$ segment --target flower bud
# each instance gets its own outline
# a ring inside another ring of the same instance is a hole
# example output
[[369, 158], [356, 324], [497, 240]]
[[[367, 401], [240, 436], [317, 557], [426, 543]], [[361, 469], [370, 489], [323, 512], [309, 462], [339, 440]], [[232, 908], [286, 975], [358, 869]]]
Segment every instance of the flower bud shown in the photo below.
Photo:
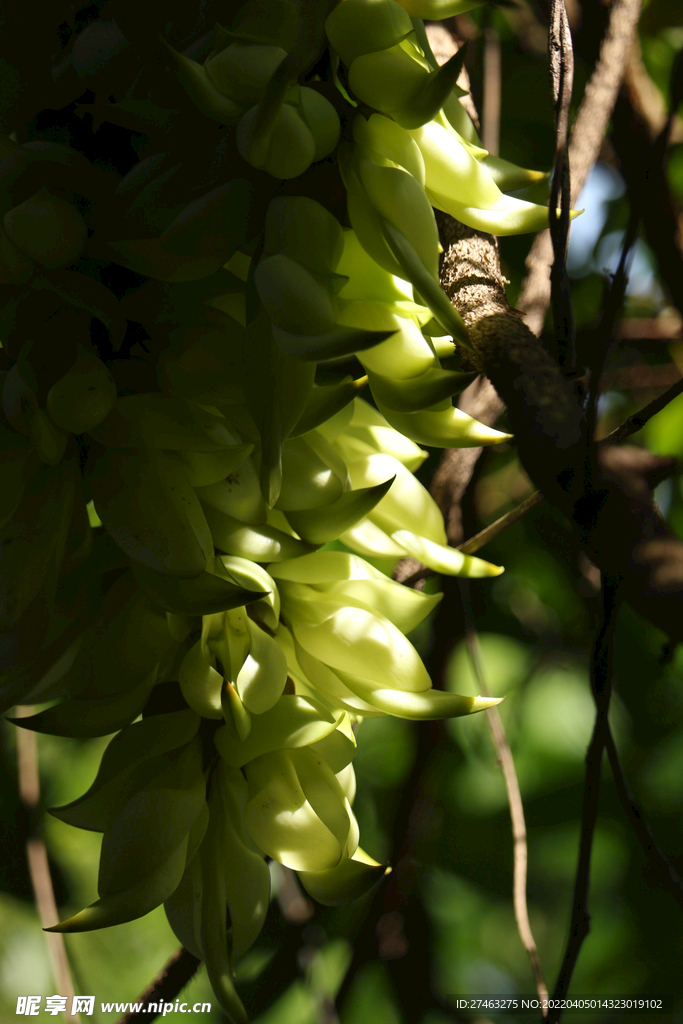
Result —
[[343, 858], [338, 866], [323, 872], [298, 872], [299, 879], [305, 891], [318, 902], [326, 906], [339, 906], [353, 901], [368, 893], [391, 870], [388, 866], [375, 861], [359, 848], [352, 858]]
[[194, 104], [204, 115], [221, 124], [236, 124], [243, 113], [243, 107], [231, 100], [216, 87], [209, 77], [206, 67], [200, 64], [176, 50], [162, 38], [163, 45], [170, 58], [171, 67], [179, 82]]
[[341, 129], [339, 118], [336, 111], [328, 99], [316, 90], [306, 87], [301, 87], [298, 108], [301, 117], [311, 133], [314, 143], [314, 149], [313, 162], [321, 160], [328, 156], [334, 150], [338, 143]]
[[327, 710], [319, 700], [286, 693], [269, 710], [253, 716], [251, 729], [247, 739], [236, 743], [227, 728], [220, 728], [215, 735], [216, 747], [225, 763], [233, 767], [241, 767], [258, 757], [274, 751], [304, 747], [321, 741], [335, 730], [341, 717], [339, 713], [333, 714]]
[[332, 330], [335, 318], [330, 295], [311, 273], [294, 260], [285, 255], [277, 254], [261, 261], [255, 270], [255, 283], [261, 300], [270, 318], [277, 327], [292, 333], [323, 334]]
[[290, 103], [284, 102], [275, 116], [272, 126], [262, 135], [257, 136], [255, 130], [259, 112], [259, 106], [252, 106], [240, 120], [237, 130], [237, 148], [242, 158], [258, 169], [264, 170], [276, 178], [287, 179], [298, 177], [306, 171], [315, 158], [316, 143], [311, 132], [297, 110]]
[[266, 89], [269, 80], [278, 66], [287, 56], [286, 51], [279, 46], [258, 45], [239, 43], [233, 43], [217, 53], [210, 55], [204, 63], [207, 77], [214, 87], [226, 97], [247, 108], [260, 101]]
[[348, 78], [350, 87], [355, 95], [364, 103], [386, 114], [400, 113], [401, 110], [416, 101], [429, 79], [429, 66], [419, 58], [417, 50], [413, 47], [413, 52], [408, 54], [402, 46], [398, 45], [390, 48], [360, 56], [350, 66]]
[[506, 204], [506, 199], [487, 172], [453, 133], [438, 124], [431, 122], [411, 131], [410, 135], [420, 148], [426, 171], [426, 188], [445, 196], [451, 195], [460, 205], [495, 210], [503, 209]]
[[341, 496], [346, 478], [346, 470], [344, 466], [343, 476], [338, 475], [332, 466], [316, 453], [304, 437], [298, 437], [284, 442], [282, 449], [282, 486], [276, 507], [285, 511], [303, 510], [308, 511], [331, 505]]
[[373, 114], [367, 120], [363, 117], [355, 118], [353, 124], [353, 135], [358, 148], [377, 162], [384, 160], [403, 168], [410, 174], [424, 187], [425, 181], [425, 163], [419, 147], [410, 133], [391, 119], [380, 114]]
[[73, 365], [52, 387], [47, 395], [47, 408], [50, 416], [56, 425], [75, 434], [80, 434], [90, 430], [98, 425], [108, 416], [115, 404], [117, 395], [116, 385], [106, 365], [93, 353], [82, 350]]
[[345, 855], [352, 855], [357, 847], [358, 825], [336, 776], [320, 757], [307, 748], [278, 751], [263, 755], [248, 763], [245, 768], [249, 789], [249, 799], [245, 812], [245, 824], [253, 839], [262, 850], [274, 859], [296, 870], [323, 871], [336, 867]]
[[46, 269], [53, 270], [68, 266], [81, 254], [87, 241], [88, 232], [84, 219], [74, 205], [52, 194], [45, 188], [41, 188], [37, 193], [5, 214], [3, 223], [7, 238], [23, 255], [34, 259]]
[[336, 6], [326, 21], [325, 28], [328, 39], [345, 64], [349, 66], [360, 56], [389, 48], [399, 43], [414, 31], [410, 17], [394, 0], [345, 0]]
[[335, 217], [319, 203], [307, 196], [278, 196], [270, 202], [266, 213], [265, 228], [265, 253], [270, 254], [281, 254], [293, 260], [310, 271], [320, 274], [324, 270], [334, 271], [342, 255], [344, 244], [342, 229]]

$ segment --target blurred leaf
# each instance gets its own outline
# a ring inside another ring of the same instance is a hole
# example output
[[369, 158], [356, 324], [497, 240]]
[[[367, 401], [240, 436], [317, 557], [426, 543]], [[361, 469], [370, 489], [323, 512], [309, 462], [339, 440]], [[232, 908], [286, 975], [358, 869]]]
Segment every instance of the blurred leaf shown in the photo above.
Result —
[[400, 785], [410, 771], [415, 751], [415, 731], [407, 722], [389, 716], [364, 720], [359, 731], [359, 746], [354, 762], [355, 769], [368, 785], [375, 789], [394, 788]]
[[318, 1008], [315, 1000], [310, 991], [303, 981], [297, 980], [289, 988], [275, 1003], [271, 1008], [254, 1020], [251, 1024], [305, 1024], [318, 1024]]
[[318, 951], [309, 968], [309, 982], [318, 996], [334, 1000], [347, 972], [352, 958], [352, 950], [349, 942], [343, 939], [338, 939], [327, 943]]
[[[521, 684], [529, 671], [531, 656], [529, 648], [513, 638], [499, 634], [478, 633], [484, 675], [488, 687], [494, 695], [501, 696], [510, 692]], [[472, 693], [478, 692], [479, 686], [472, 667], [471, 661], [465, 641], [461, 641], [453, 651], [446, 672], [446, 685], [451, 692]]]
[[683, 455], [683, 394], [669, 404], [646, 424], [643, 433], [648, 448], [658, 454], [679, 456]]
[[380, 963], [366, 965], [358, 972], [347, 999], [339, 1011], [340, 1024], [379, 1024], [402, 1024], [405, 1018], [399, 1011], [393, 998], [384, 965]]

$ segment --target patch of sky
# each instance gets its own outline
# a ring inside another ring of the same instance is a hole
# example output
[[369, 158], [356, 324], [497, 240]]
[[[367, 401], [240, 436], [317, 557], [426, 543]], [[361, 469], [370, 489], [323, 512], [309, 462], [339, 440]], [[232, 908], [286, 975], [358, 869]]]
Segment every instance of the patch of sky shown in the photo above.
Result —
[[608, 389], [598, 396], [598, 417], [620, 415], [620, 418], [625, 419], [628, 414], [630, 408], [628, 400], [621, 392]]
[[[575, 206], [585, 211], [572, 222], [567, 255], [567, 269], [571, 278], [582, 278], [594, 273], [604, 275], [614, 273], [618, 264], [624, 237], [624, 230], [617, 230], [603, 235], [609, 212], [609, 204], [624, 195], [625, 185], [619, 173], [607, 164], [597, 163], [593, 169]], [[655, 280], [652, 264], [647, 248], [641, 241], [637, 241], [630, 258], [629, 279], [627, 294], [634, 297], [644, 297], [661, 301], [660, 290]]]

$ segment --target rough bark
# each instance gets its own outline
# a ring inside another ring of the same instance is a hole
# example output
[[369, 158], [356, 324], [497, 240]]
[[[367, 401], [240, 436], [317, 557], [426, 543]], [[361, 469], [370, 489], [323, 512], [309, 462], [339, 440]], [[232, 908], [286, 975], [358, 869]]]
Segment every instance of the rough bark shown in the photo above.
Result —
[[446, 215], [438, 215], [443, 249], [441, 281], [470, 330], [472, 365], [488, 376], [506, 406], [520, 459], [533, 482], [570, 519], [587, 554], [602, 572], [620, 581], [622, 596], [639, 612], [676, 641], [683, 639], [683, 544], [666, 526], [643, 486], [643, 473], [637, 464], [611, 457], [610, 446], [589, 449], [583, 409], [576, 387], [563, 376], [558, 365], [506, 300], [495, 238], [467, 228]]

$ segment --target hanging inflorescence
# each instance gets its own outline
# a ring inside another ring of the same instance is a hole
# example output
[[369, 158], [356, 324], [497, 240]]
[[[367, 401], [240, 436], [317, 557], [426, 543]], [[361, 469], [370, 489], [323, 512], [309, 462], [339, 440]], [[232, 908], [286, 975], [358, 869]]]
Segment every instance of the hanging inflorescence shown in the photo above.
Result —
[[[160, 46], [218, 157], [182, 196], [184, 165], [162, 151], [145, 156], [122, 181], [93, 234], [83, 211], [102, 202], [99, 174], [82, 155], [62, 147], [0, 140], [5, 208], [0, 250], [3, 314], [2, 455], [2, 704], [50, 704], [19, 725], [58, 736], [113, 736], [89, 792], [53, 814], [76, 827], [103, 832], [98, 901], [57, 928], [78, 932], [133, 920], [163, 903], [179, 941], [206, 964], [215, 993], [232, 1019], [245, 1019], [232, 983], [234, 965], [259, 935], [269, 902], [269, 857], [295, 870], [312, 897], [330, 905], [362, 895], [386, 870], [361, 850], [353, 809], [356, 726], [364, 717], [438, 718], [469, 714], [497, 701], [436, 691], [407, 635], [431, 612], [440, 597], [400, 587], [386, 574], [407, 554], [442, 574], [495, 577], [501, 569], [448, 547], [440, 510], [412, 473], [426, 456], [422, 448], [491, 445], [507, 438], [454, 408], [453, 399], [473, 376], [461, 362], [468, 331], [439, 284], [435, 207], [478, 229], [499, 234], [535, 231], [547, 225], [547, 208], [514, 195], [546, 178], [487, 155], [459, 98], [460, 56], [438, 68], [419, 18], [450, 17], [471, 2], [344, 0], [331, 11], [312, 0], [250, 0], [208, 43], [181, 53], [161, 34]], [[143, 73], [117, 103], [95, 104], [97, 117], [124, 125], [173, 124]], [[114, 265], [128, 274], [116, 295], [97, 268]], [[362, 366], [363, 376], [334, 374], [339, 366]], [[132, 325], [144, 342], [122, 348]]]

